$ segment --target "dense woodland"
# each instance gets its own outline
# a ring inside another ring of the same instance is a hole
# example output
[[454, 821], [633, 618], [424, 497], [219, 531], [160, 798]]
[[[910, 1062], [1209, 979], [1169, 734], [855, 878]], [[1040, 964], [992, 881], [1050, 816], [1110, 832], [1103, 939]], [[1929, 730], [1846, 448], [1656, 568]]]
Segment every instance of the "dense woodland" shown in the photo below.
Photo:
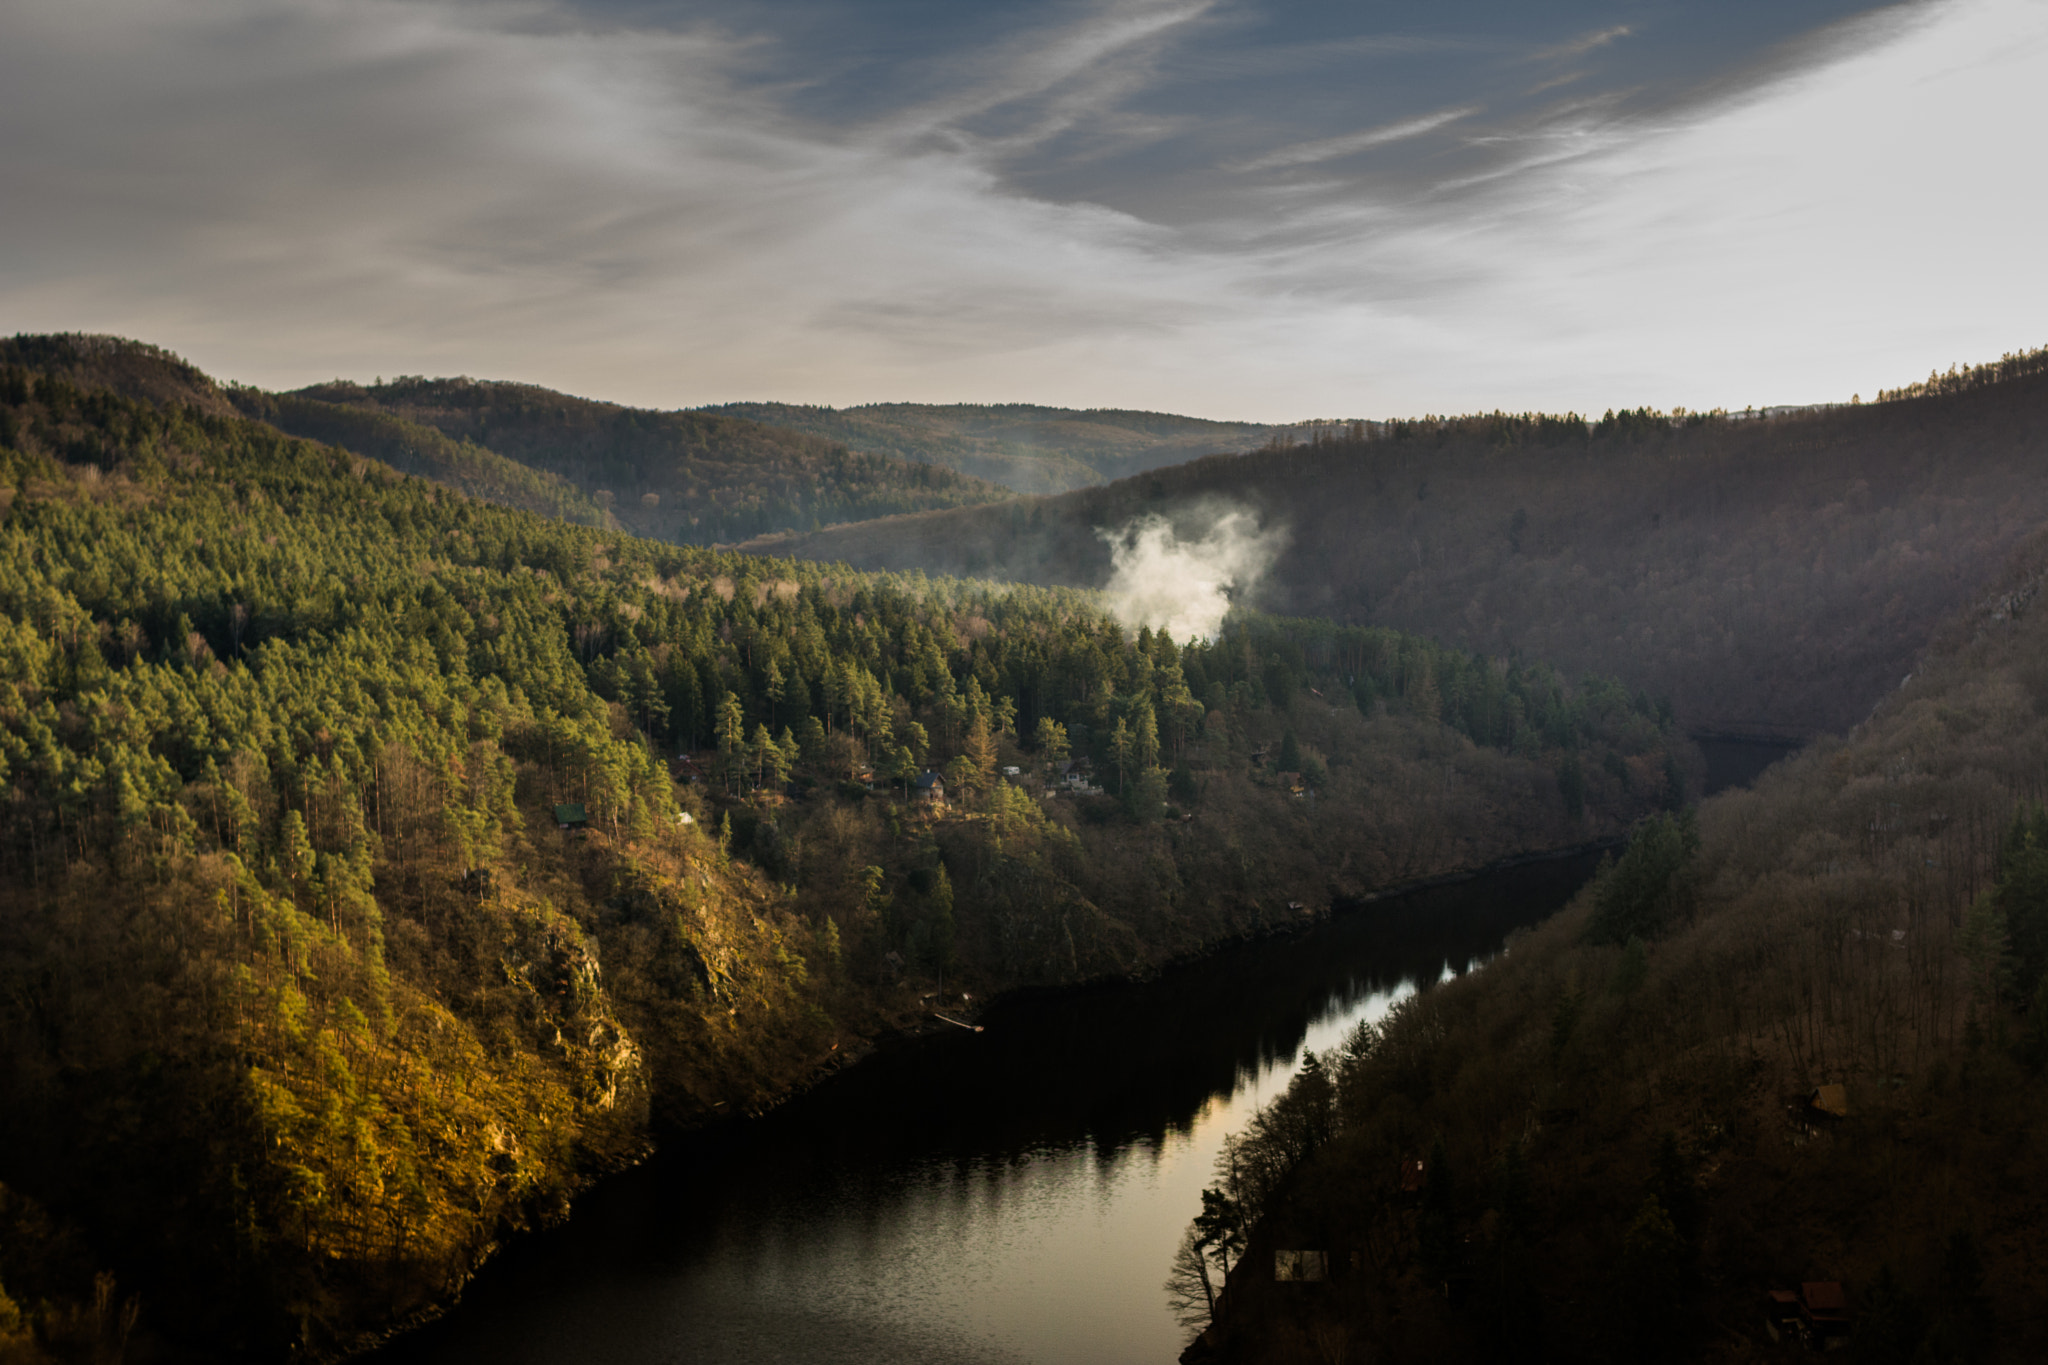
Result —
[[[1126, 633], [1085, 592], [882, 575], [663, 544], [491, 504], [212, 404], [147, 401], [90, 381], [138, 391], [161, 355], [19, 339], [0, 373], [0, 1237], [0, 1354], [11, 1360], [331, 1355], [441, 1303], [504, 1236], [561, 1215], [577, 1188], [669, 1130], [757, 1110], [926, 1015], [921, 994], [1134, 975], [1232, 938], [1281, 928], [1374, 887], [1617, 832], [1696, 787], [1697, 755], [1650, 696], [1377, 628], [1243, 614], [1213, 643]], [[946, 774], [946, 808], [918, 807], [905, 787], [926, 768]], [[1070, 759], [1087, 762], [1088, 791], [1048, 797]]]
[[809, 433], [856, 450], [939, 465], [1028, 494], [1058, 493], [1221, 452], [1240, 451], [1270, 443], [1283, 429], [1254, 424], [1218, 422], [1160, 413], [1106, 409], [1076, 410], [1021, 404], [982, 405], [868, 404], [844, 409], [776, 403], [728, 403], [707, 411]]
[[369, 386], [337, 381], [275, 398], [271, 411], [251, 410], [291, 433], [344, 445], [386, 459], [406, 441], [390, 425], [400, 420], [565, 482], [608, 510], [617, 524], [637, 535], [683, 544], [726, 544], [773, 531], [814, 529], [839, 522], [1000, 500], [1007, 489], [950, 469], [713, 412], [654, 412], [587, 400], [530, 385], [412, 377]]
[[[1194, 1326], [1209, 1321], [1201, 1272], [1227, 1287], [1216, 1324], [1188, 1359], [1275, 1362], [1345, 1359], [1794, 1358], [1763, 1332], [1765, 1290], [1841, 1280], [1854, 1318], [1850, 1358], [1891, 1363], [2036, 1359], [2048, 1350], [2048, 1282], [2039, 1253], [2048, 1177], [2041, 1140], [2048, 1048], [2048, 735], [2048, 535], [2036, 532], [1981, 601], [1944, 627], [1910, 679], [1847, 739], [1827, 739], [1685, 817], [1658, 816], [1570, 908], [1480, 971], [1415, 997], [1306, 1070], [1224, 1163], [1175, 1273]], [[1330, 1283], [1274, 1283], [1273, 1252], [1284, 1248], [1330, 1248]], [[1845, 1086], [1846, 1117], [1807, 1104], [1822, 1085]], [[1404, 1193], [1403, 1164], [1418, 1161], [1425, 1178]]]
[[449, 437], [436, 428], [360, 407], [234, 386], [225, 392], [239, 411], [295, 435], [337, 446], [381, 461], [398, 471], [434, 481], [476, 498], [588, 526], [618, 527], [608, 510], [612, 500], [600, 501], [562, 476], [526, 465], [469, 441]]
[[972, 573], [1054, 584], [1101, 583], [1110, 553], [1097, 530], [1160, 512], [1192, 532], [1225, 510], [1250, 509], [1289, 538], [1259, 600], [1271, 610], [1423, 632], [1486, 654], [1520, 652], [1669, 696], [1689, 729], [1796, 737], [1847, 730], [1910, 670], [1914, 653], [1938, 624], [1974, 598], [2025, 535], [2048, 519], [2048, 352], [2035, 352], [1908, 386], [1882, 401], [1772, 417], [1635, 410], [1584, 418], [1499, 414], [1323, 428], [1312, 442], [1202, 460], [1059, 496], [885, 520], [749, 547], [880, 568]]

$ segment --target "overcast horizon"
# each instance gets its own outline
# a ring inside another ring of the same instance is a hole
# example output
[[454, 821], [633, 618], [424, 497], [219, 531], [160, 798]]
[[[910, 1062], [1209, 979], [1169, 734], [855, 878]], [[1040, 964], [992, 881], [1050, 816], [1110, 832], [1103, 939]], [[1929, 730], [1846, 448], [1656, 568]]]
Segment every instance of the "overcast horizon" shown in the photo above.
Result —
[[747, 0], [671, 5], [614, 0], [19, 0], [0, 15], [0, 332], [107, 331], [168, 347], [219, 377], [273, 388], [410, 373], [519, 380], [633, 405], [669, 408], [729, 402], [1026, 402], [1272, 422], [1496, 409], [1707, 408], [1836, 401], [2048, 341], [2048, 276], [2035, 237], [2044, 192], [2018, 158], [2048, 70], [2048, 2], [2007, 0], [1472, 4], [1264, 5], [1215, 0], [960, 5]]

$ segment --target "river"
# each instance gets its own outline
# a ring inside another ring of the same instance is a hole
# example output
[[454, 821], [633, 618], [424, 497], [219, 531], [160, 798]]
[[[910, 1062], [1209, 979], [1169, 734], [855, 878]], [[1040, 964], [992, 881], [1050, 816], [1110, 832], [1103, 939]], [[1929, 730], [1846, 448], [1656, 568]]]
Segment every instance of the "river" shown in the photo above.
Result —
[[1288, 1083], [1304, 1046], [1323, 1051], [1410, 992], [1485, 961], [1513, 929], [1551, 915], [1594, 868], [1593, 858], [1535, 864], [1359, 907], [1297, 937], [1240, 946], [1149, 983], [1002, 1004], [985, 1015], [982, 1034], [951, 1030], [886, 1050], [765, 1118], [688, 1140], [587, 1194], [566, 1226], [523, 1240], [488, 1268], [448, 1317], [380, 1352], [378, 1365], [492, 1365], [589, 1360], [613, 1365], [870, 1362], [1035, 1362], [1082, 1365], [1173, 1362], [1189, 1334], [1171, 1317], [1162, 1286], [1180, 1233], [1197, 1211], [1223, 1139]]

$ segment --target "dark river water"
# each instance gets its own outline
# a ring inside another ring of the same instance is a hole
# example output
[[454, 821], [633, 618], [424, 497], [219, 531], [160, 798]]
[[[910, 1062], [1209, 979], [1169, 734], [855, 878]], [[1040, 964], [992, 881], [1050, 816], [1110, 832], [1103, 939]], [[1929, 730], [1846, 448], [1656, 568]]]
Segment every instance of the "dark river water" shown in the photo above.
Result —
[[1197, 1211], [1222, 1141], [1289, 1081], [1304, 1045], [1322, 1051], [1408, 993], [1485, 962], [1511, 930], [1551, 915], [1594, 869], [1594, 858], [1536, 864], [1359, 907], [1298, 937], [1244, 945], [1150, 983], [1003, 1005], [987, 1014], [983, 1034], [949, 1031], [885, 1051], [764, 1119], [684, 1142], [585, 1196], [567, 1226], [524, 1241], [491, 1266], [446, 1319], [380, 1353], [379, 1365], [588, 1361], [681, 1365], [703, 1362], [1172, 1362], [1186, 1341], [1161, 1288], [1179, 1235]]

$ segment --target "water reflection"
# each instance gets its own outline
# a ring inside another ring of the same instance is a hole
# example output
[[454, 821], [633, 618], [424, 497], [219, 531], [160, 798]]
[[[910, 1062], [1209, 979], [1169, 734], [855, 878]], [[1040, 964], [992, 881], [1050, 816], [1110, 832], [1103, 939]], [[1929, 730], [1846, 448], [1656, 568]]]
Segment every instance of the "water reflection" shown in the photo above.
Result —
[[688, 1142], [586, 1197], [569, 1226], [521, 1245], [485, 1276], [456, 1314], [381, 1356], [387, 1362], [553, 1362], [576, 1357], [619, 1362], [1102, 1362], [1172, 1361], [1184, 1341], [1160, 1289], [1175, 1242], [1199, 1203], [1223, 1140], [1290, 1079], [1303, 1045], [1322, 1051], [1408, 992], [1495, 952], [1509, 930], [1549, 915], [1591, 871], [1591, 859], [1541, 865], [1362, 908], [1298, 939], [1249, 945], [1147, 985], [1011, 1004], [989, 1013], [984, 1034], [949, 1031], [879, 1056], [765, 1120]]

